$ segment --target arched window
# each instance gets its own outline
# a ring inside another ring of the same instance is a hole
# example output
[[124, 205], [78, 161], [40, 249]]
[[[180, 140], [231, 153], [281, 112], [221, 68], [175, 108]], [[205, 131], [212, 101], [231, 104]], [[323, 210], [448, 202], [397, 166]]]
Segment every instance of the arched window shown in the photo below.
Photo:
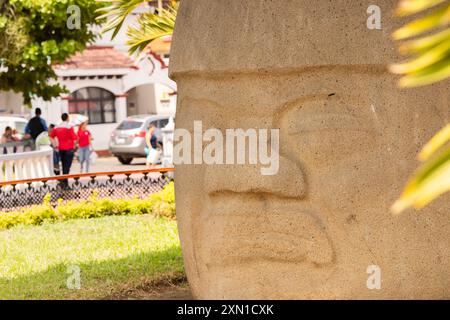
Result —
[[89, 123], [93, 124], [112, 123], [116, 122], [115, 97], [112, 93], [101, 88], [91, 87], [80, 89], [71, 94], [69, 98], [69, 113], [83, 114], [89, 118]]

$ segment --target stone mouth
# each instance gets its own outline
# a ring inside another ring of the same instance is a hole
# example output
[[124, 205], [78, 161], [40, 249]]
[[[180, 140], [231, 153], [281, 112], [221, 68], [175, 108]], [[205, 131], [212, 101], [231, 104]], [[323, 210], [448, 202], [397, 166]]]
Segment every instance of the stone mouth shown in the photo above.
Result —
[[305, 201], [282, 198], [264, 193], [254, 193], [250, 192], [238, 193], [222, 192], [210, 196], [203, 209], [203, 215], [206, 220], [206, 226], [202, 231], [204, 244], [200, 245], [209, 252], [208, 256], [214, 257], [212, 264], [237, 264], [256, 261], [267, 261], [291, 263], [309, 263], [317, 267], [323, 267], [333, 264], [335, 260], [335, 254], [327, 226], [321, 215], [307, 205]]
[[313, 239], [310, 239], [296, 235], [292, 235], [277, 233], [266, 233], [263, 235], [254, 236], [250, 239], [244, 237], [238, 241], [233, 241], [222, 246], [217, 246], [210, 253], [220, 261], [220, 265], [239, 265], [245, 263], [259, 262], [259, 261], [283, 263], [310, 263], [317, 267], [324, 267], [333, 263], [333, 256], [331, 250], [326, 244], [322, 247], [315, 243]]

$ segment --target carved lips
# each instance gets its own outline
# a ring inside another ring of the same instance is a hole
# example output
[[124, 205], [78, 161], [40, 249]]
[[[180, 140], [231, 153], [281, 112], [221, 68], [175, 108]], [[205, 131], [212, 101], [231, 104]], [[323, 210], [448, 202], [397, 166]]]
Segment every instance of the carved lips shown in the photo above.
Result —
[[200, 245], [211, 251], [208, 256], [215, 257], [211, 265], [220, 264], [234, 264], [249, 263], [257, 261], [269, 261], [287, 263], [310, 263], [317, 267], [324, 267], [334, 263], [335, 257], [333, 248], [325, 222], [313, 211], [304, 207], [301, 200], [290, 199], [259, 192], [243, 192], [224, 191], [212, 193], [204, 208], [204, 214], [207, 220], [205, 231], [207, 235], [207, 243]]

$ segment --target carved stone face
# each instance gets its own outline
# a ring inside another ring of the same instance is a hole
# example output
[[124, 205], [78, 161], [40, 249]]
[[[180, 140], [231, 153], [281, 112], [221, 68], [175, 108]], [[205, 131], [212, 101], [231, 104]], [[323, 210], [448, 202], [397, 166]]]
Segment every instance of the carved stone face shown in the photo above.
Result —
[[[244, 72], [213, 72], [181, 73], [176, 76], [178, 87], [178, 102], [176, 128], [192, 129], [194, 121], [202, 121], [204, 129], [266, 128], [280, 130], [280, 167], [277, 176], [263, 176], [255, 165], [178, 165], [175, 177], [177, 215], [187, 275], [195, 298], [260, 299], [345, 298], [441, 298], [450, 296], [450, 274], [448, 197], [443, 197], [418, 215], [411, 213], [393, 217], [389, 209], [417, 164], [414, 159], [419, 149], [449, 118], [448, 108], [449, 96], [444, 85], [401, 91], [397, 89], [395, 80], [379, 65], [350, 64]], [[374, 264], [381, 269], [382, 285], [381, 290], [367, 288], [368, 268]]]

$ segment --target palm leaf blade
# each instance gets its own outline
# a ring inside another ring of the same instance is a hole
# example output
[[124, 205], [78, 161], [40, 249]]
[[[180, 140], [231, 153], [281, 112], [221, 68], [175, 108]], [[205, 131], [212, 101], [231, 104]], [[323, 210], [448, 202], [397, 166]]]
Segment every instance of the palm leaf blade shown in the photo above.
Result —
[[448, 125], [439, 131], [423, 148], [419, 154], [419, 160], [424, 161], [428, 160], [434, 153], [449, 141], [450, 141], [450, 124], [448, 124]]
[[394, 39], [401, 40], [413, 37], [423, 33], [432, 29], [440, 25], [444, 25], [448, 22], [446, 18], [448, 13], [448, 7], [443, 7], [422, 18], [416, 20], [395, 31], [393, 35]]
[[427, 85], [431, 84], [447, 79], [450, 75], [450, 55], [447, 58], [431, 66], [416, 73], [412, 73], [400, 79], [400, 86], [405, 87], [414, 87]]
[[[111, 5], [98, 9], [98, 12], [103, 13], [98, 19], [110, 18], [101, 32], [105, 33], [109, 31], [114, 30], [111, 38], [114, 39], [122, 27], [128, 15], [130, 14], [139, 6], [146, 3], [146, 1], [140, 0], [114, 0]], [[96, 0], [102, 2], [107, 2], [100, 0]]]
[[410, 15], [426, 10], [430, 8], [438, 5], [446, 1], [444, 0], [401, 0], [398, 7], [396, 11], [397, 15], [402, 16]]
[[420, 170], [412, 181], [408, 184], [400, 198], [395, 202], [391, 209], [394, 214], [397, 214], [410, 207], [421, 208], [428, 204], [442, 194], [450, 190], [450, 147], [440, 156], [430, 163], [425, 165], [423, 169]]

